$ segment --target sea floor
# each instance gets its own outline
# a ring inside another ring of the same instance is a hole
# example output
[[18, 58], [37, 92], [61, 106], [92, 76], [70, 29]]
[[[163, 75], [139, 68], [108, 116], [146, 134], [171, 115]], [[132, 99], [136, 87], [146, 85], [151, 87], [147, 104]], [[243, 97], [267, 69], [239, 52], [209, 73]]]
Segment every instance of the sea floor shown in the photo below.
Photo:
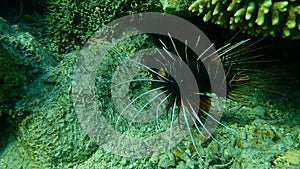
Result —
[[[39, 168], [43, 166], [47, 168], [134, 168], [235, 168], [298, 168], [300, 164], [300, 128], [299, 95], [300, 91], [294, 90], [292, 100], [259, 90], [252, 96], [250, 101], [242, 103], [229, 100], [227, 101], [221, 122], [233, 130], [233, 131], [219, 125], [213, 135], [216, 140], [210, 139], [198, 146], [201, 158], [195, 153], [195, 149], [189, 136], [188, 136], [174, 148], [162, 154], [146, 158], [132, 158], [124, 157], [107, 152], [102, 147], [91, 148], [82, 148], [78, 150], [79, 146], [69, 147], [70, 154], [57, 155], [60, 159], [50, 158], [55, 155], [46, 154], [50, 152], [62, 153], [51, 146], [56, 146], [55, 141], [60, 142], [58, 138], [52, 137], [44, 137], [49, 139], [54, 138], [53, 144], [50, 139], [48, 143], [42, 143], [40, 138], [45, 136], [39, 134], [41, 131], [37, 125], [34, 129], [29, 125], [30, 130], [22, 129], [17, 136], [1, 132], [1, 149], [0, 168]], [[37, 134], [26, 138], [21, 138], [25, 131], [29, 131]], [[72, 140], [68, 143], [62, 143], [59, 145], [71, 146]], [[87, 142], [77, 142], [81, 146], [86, 147]], [[42, 119], [35, 114], [36, 119], [30, 119], [35, 121]], [[68, 159], [73, 156], [75, 160]], [[25, 139], [37, 139], [36, 141]], [[77, 155], [82, 152], [85, 155]], [[52, 134], [57, 134], [54, 130]], [[75, 129], [75, 132], [80, 130]], [[66, 160], [63, 160], [65, 155]]]

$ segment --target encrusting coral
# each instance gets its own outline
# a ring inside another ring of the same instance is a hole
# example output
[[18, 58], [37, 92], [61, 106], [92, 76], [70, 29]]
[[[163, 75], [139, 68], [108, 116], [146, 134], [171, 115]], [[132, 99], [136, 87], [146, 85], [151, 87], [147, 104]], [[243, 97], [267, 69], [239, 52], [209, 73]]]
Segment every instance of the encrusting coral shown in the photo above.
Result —
[[197, 0], [187, 9], [193, 12], [198, 12], [198, 15], [202, 15], [204, 21], [210, 21], [214, 23], [220, 25], [224, 27], [228, 27], [233, 30], [237, 28], [241, 29], [243, 31], [255, 36], [262, 34], [264, 37], [269, 35], [274, 36], [280, 34], [284, 37], [290, 37], [293, 39], [300, 39], [300, 1], [292, 0], [281, 1], [263, 0], [256, 1], [248, 0], [235, 0], [231, 1], [209, 0]]

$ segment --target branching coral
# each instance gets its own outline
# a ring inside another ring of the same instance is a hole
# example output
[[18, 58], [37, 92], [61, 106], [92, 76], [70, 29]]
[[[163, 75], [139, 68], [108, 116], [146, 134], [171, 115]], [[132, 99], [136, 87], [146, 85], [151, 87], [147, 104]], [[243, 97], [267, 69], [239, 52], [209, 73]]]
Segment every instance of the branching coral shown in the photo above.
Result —
[[300, 39], [300, 5], [299, 1], [293, 0], [280, 1], [264, 0], [255, 1], [249, 0], [235, 0], [231, 1], [209, 0], [198, 0], [189, 7], [190, 11], [194, 12], [198, 12], [198, 14], [203, 16], [203, 21], [211, 21], [216, 24], [233, 29], [239, 28], [243, 31], [256, 36], [260, 34], [264, 36], [268, 36], [269, 35], [274, 36], [280, 34], [284, 37], [290, 37], [294, 39]]

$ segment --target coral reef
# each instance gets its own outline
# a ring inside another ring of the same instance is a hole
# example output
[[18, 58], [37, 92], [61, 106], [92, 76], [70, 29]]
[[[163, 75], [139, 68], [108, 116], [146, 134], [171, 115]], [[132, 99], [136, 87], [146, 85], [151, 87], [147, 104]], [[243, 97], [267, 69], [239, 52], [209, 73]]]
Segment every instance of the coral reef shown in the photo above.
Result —
[[[106, 23], [114, 19], [127, 14], [144, 11], [164, 10], [171, 13], [182, 13], [190, 0], [184, 2], [179, 0], [112, 1], [96, 0], [52, 0], [40, 2], [48, 8], [45, 20], [49, 23], [36, 23], [49, 26], [48, 33], [39, 37], [33, 36], [36, 32], [25, 30], [18, 24], [11, 25], [4, 19], [0, 18], [0, 111], [1, 118], [5, 115], [12, 117], [23, 117], [16, 123], [17, 129], [17, 134], [6, 127], [9, 122], [1, 123], [0, 138], [0, 168], [175, 168], [298, 168], [300, 156], [299, 144], [300, 140], [299, 130], [299, 107], [286, 98], [269, 96], [263, 90], [257, 90], [251, 101], [244, 103], [237, 103], [229, 100], [221, 121], [236, 132], [236, 134], [224, 127], [219, 127], [214, 134], [215, 140], [209, 140], [201, 145], [197, 141], [203, 161], [197, 155], [189, 136], [180, 142], [177, 147], [163, 154], [149, 158], [137, 159], [122, 157], [105, 151], [90, 140], [81, 127], [76, 117], [71, 96], [71, 80], [74, 66], [78, 51], [74, 50], [81, 46], [92, 33]], [[299, 27], [298, 1], [259, 1], [258, 3], [237, 1], [228, 2], [199, 0], [191, 6], [191, 10], [201, 12], [205, 19], [233, 29], [239, 28], [254, 35], [264, 34], [264, 36], [280, 34], [298, 39]], [[146, 44], [152, 46], [146, 36], [140, 36], [122, 41], [114, 50], [111, 57], [106, 57], [98, 72], [102, 77], [97, 80], [97, 98], [105, 104], [99, 106], [105, 117], [113, 123], [110, 113], [114, 111], [114, 107], [107, 89], [114, 69], [121, 60], [122, 54], [126, 55], [136, 52]], [[138, 126], [133, 133], [127, 133], [132, 136], [136, 136], [140, 133], [155, 134], [153, 130]], [[295, 95], [299, 103], [299, 91], [298, 86], [294, 89], [290, 89]], [[128, 124], [120, 123], [120, 128], [131, 128]], [[50, 52], [40, 44], [39, 40], [44, 41]], [[197, 129], [193, 128], [193, 134], [197, 133]], [[48, 28], [41, 26], [40, 30]], [[65, 53], [60, 55], [54, 52]], [[224, 145], [217, 144], [216, 140]], [[164, 126], [158, 130], [164, 130]], [[61, 58], [58, 63], [57, 57]], [[17, 135], [15, 139], [12, 135]]]
[[191, 0], [183, 0], [185, 1], [179, 0], [159, 0], [160, 4], [161, 3], [163, 11], [170, 14], [174, 14], [182, 16], [186, 16], [189, 12], [188, 13], [187, 8], [193, 1]]
[[[104, 150], [98, 149], [89, 159], [82, 163], [74, 166], [74, 168], [93, 168], [91, 167], [102, 168], [108, 167], [117, 168], [176, 168], [180, 169], [193, 168], [231, 168], [235, 169], [244, 168], [288, 168], [295, 169], [298, 167], [300, 158], [299, 143], [300, 136], [298, 132], [299, 130], [299, 117], [291, 119], [291, 117], [295, 117], [296, 113], [286, 113], [285, 111], [294, 111], [294, 107], [285, 99], [272, 100], [277, 104], [270, 104], [261, 101], [265, 99], [265, 93], [261, 91], [258, 94], [262, 100], [252, 101], [246, 105], [242, 105], [236, 102], [228, 100], [226, 107], [226, 113], [222, 121], [237, 133], [233, 132], [221, 127], [216, 130], [214, 134], [219, 143], [215, 141], [208, 141], [202, 144], [199, 150], [202, 156], [205, 160], [201, 165], [201, 161], [195, 152], [195, 150], [189, 138], [184, 139], [178, 146], [170, 151], [160, 155], [154, 156], [148, 159], [133, 159], [110, 154], [106, 154]], [[261, 118], [257, 117], [257, 114], [263, 114], [263, 112], [274, 114], [273, 118], [266, 115]], [[276, 102], [285, 102], [284, 107]], [[284, 123], [288, 119], [290, 123]], [[278, 118], [282, 121], [278, 123]], [[253, 110], [254, 106], [258, 107]]]
[[17, 134], [10, 134], [12, 135], [16, 135], [17, 139], [10, 139], [8, 144], [1, 157], [2, 160], [0, 168], [41, 168], [66, 168], [66, 167], [86, 160], [98, 146], [92, 142], [81, 128], [78, 122], [73, 106], [72, 99], [70, 94], [71, 90], [71, 73], [78, 52], [74, 52], [64, 56], [64, 60], [56, 66], [49, 69], [47, 73], [41, 75], [27, 92], [30, 97], [21, 99], [16, 105], [14, 109], [30, 112], [18, 125]]
[[26, 107], [26, 111], [30, 111], [30, 115], [25, 118], [20, 125], [18, 134], [19, 146], [23, 148], [29, 159], [34, 161], [38, 166], [51, 167], [66, 166], [81, 162], [89, 157], [90, 155], [97, 147], [86, 135], [79, 125], [73, 106], [72, 99], [70, 94], [71, 90], [71, 72], [78, 52], [74, 52], [64, 56], [64, 60], [54, 68], [50, 69], [48, 73], [41, 77], [40, 82], [33, 87], [36, 94], [25, 102], [20, 103], [20, 107]]
[[290, 37], [294, 39], [300, 39], [300, 5], [299, 1], [293, 0], [280, 1], [264, 0], [255, 1], [247, 0], [220, 1], [218, 0], [197, 0], [187, 9], [191, 11], [196, 12], [202, 16], [204, 21], [210, 21], [216, 24], [233, 29], [240, 29], [243, 31], [255, 36], [262, 34], [264, 36], [274, 36], [278, 34], [284, 37]]
[[146, 11], [156, 11], [160, 10], [160, 4], [157, 0], [135, 1], [126, 0], [122, 1], [91, 0], [80, 1], [72, 0], [58, 0], [50, 0], [47, 6], [48, 10], [47, 19], [46, 19], [49, 24], [49, 34], [53, 37], [52, 42], [50, 49], [53, 51], [61, 53], [66, 53], [71, 51], [77, 48], [82, 46], [83, 44], [91, 34], [99, 29], [102, 25], [107, 23], [119, 17], [129, 14]]
[[[10, 155], [3, 160], [7, 161], [11, 161], [16, 158], [20, 158], [18, 153], [25, 154], [22, 161], [15, 164], [6, 164], [11, 168], [15, 168], [29, 163], [27, 168], [37, 168], [37, 166], [47, 168], [63, 168], [80, 163], [88, 159], [98, 147], [86, 134], [81, 127], [78, 121], [73, 104], [71, 92], [72, 71], [79, 51], [75, 51], [68, 54], [63, 55], [63, 60], [57, 65], [52, 67], [36, 81], [28, 92], [30, 97], [22, 100], [16, 105], [16, 109], [31, 112], [22, 121], [19, 125], [19, 129], [15, 146], [19, 147], [15, 156]], [[123, 41], [117, 46], [111, 54], [114, 55], [109, 59], [110, 63], [103, 63], [108, 66], [116, 66], [117, 62], [113, 62], [111, 59], [132, 53], [138, 50], [146, 41], [146, 36], [142, 35], [135, 38], [131, 38]], [[101, 95], [101, 99], [105, 99], [108, 97], [101, 86], [98, 91]], [[102, 111], [106, 114], [110, 111], [107, 104]], [[107, 75], [109, 70], [106, 70], [104, 74]], [[102, 81], [104, 85], [108, 84]]]
[[11, 25], [4, 19], [0, 17], [0, 49], [1, 53], [0, 62], [0, 77], [1, 89], [0, 100], [1, 106], [0, 111], [0, 115], [4, 113], [8, 114], [12, 117], [22, 116], [23, 113], [19, 112], [15, 112], [12, 108], [26, 93], [31, 83], [33, 83], [36, 78], [44, 72], [45, 72], [48, 67], [56, 63], [54, 56], [50, 55], [37, 41], [35, 37], [28, 32], [23, 32], [18, 25]]

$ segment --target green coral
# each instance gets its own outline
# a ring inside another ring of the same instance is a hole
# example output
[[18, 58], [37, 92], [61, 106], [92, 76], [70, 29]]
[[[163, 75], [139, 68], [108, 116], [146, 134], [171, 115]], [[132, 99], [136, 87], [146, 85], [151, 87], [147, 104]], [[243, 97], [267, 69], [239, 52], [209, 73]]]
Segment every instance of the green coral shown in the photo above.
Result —
[[163, 11], [167, 13], [174, 14], [181, 16], [185, 16], [187, 15], [187, 11], [186, 10], [187, 6], [191, 4], [192, 2], [192, 0], [183, 0], [185, 1], [179, 0], [159, 0], [160, 4], [161, 3]]
[[262, 0], [257, 1], [247, 0], [219, 1], [221, 0], [198, 0], [191, 4], [188, 9], [193, 12], [198, 12], [198, 14], [203, 16], [203, 21], [211, 21], [216, 24], [233, 29], [233, 30], [238, 28], [245, 32], [246, 32], [255, 36], [262, 34], [264, 37], [269, 35], [274, 36], [278, 34], [284, 37], [290, 37], [294, 39], [300, 39], [300, 5], [299, 1], [291, 0], [282, 1]]
[[120, 17], [130, 14], [146, 11], [156, 11], [160, 10], [160, 4], [157, 0], [134, 1], [127, 0], [121, 1], [92, 0], [79, 1], [74, 0], [50, 0], [47, 5], [48, 13], [46, 17], [47, 19], [49, 29], [48, 31], [52, 38], [53, 37], [50, 48], [53, 51], [61, 53], [66, 53], [71, 51], [77, 48], [81, 47], [91, 34], [98, 30], [103, 24], [106, 24]]

